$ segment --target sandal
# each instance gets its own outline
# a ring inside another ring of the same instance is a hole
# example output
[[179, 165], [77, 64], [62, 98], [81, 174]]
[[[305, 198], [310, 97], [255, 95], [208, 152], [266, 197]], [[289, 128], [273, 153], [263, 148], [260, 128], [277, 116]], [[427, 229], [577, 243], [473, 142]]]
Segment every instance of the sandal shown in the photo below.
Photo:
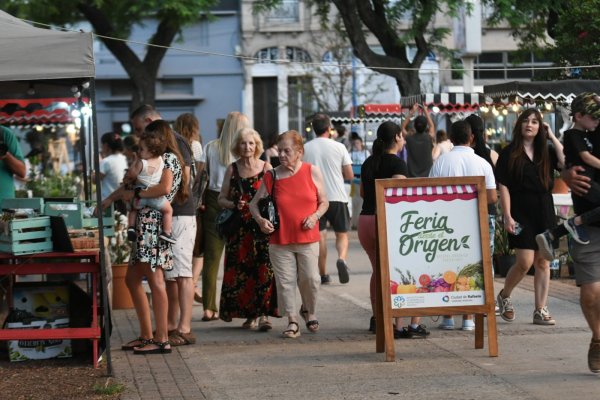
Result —
[[[143, 354], [167, 354], [172, 352], [170, 344], [168, 340], [164, 342], [156, 342], [151, 339], [146, 343], [140, 347], [136, 347], [133, 351], [133, 353], [138, 355]], [[156, 347], [145, 350], [142, 349], [155, 344]]]
[[179, 333], [177, 330], [173, 330], [168, 332], [168, 340], [172, 346], [179, 346], [187, 344], [185, 340]]
[[207, 316], [209, 315], [205, 314], [204, 315], [201, 319], [203, 321], [214, 321], [219, 319], [218, 313], [217, 312], [213, 312], [212, 316]]
[[319, 324], [318, 320], [311, 320], [307, 322], [306, 321], [306, 326], [309, 331], [313, 333], [316, 333], [319, 329]]
[[258, 326], [258, 330], [264, 332], [265, 332], [272, 329], [272, 325], [270, 321], [265, 317], [263, 315], [259, 321]]
[[184, 333], [180, 331], [177, 331], [177, 334], [182, 341], [183, 341], [182, 345], [191, 345], [196, 343], [196, 339], [195, 335], [191, 331], [188, 333]]
[[242, 324], [242, 328], [247, 329], [252, 329], [256, 327], [256, 319], [254, 318], [247, 318], [245, 322]]
[[153, 340], [151, 339], [144, 339], [141, 337], [139, 337], [133, 340], [132, 340], [125, 344], [121, 346], [121, 349], [125, 351], [129, 351], [134, 350], [134, 348], [143, 346], [148, 343], [147, 342]]
[[[296, 338], [296, 337], [300, 336], [299, 326], [298, 323], [294, 322], [289, 322], [288, 327], [282, 334], [284, 338]], [[295, 327], [294, 329], [292, 326], [293, 324]]]

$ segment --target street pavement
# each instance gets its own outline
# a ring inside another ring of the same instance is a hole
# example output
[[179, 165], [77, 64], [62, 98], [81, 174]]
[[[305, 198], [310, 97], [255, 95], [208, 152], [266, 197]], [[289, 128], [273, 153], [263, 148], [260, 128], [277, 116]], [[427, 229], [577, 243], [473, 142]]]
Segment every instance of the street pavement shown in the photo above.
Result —
[[[589, 372], [587, 365], [587, 350], [591, 335], [578, 304], [578, 290], [572, 282], [551, 280], [549, 308], [557, 322], [555, 326], [532, 325], [533, 301], [533, 277], [529, 275], [513, 293], [517, 321], [509, 323], [497, 318], [499, 357], [489, 357], [486, 334], [484, 349], [474, 349], [474, 332], [438, 330], [436, 318], [422, 318], [432, 333], [427, 339], [400, 339], [395, 341], [396, 362], [385, 362], [384, 353], [375, 353], [375, 336], [367, 331], [371, 314], [368, 293], [370, 270], [368, 259], [357, 240], [356, 232], [351, 232], [348, 264], [351, 269], [351, 281], [345, 285], [338, 284], [335, 265], [336, 255], [332, 233], [330, 232], [328, 266], [334, 284], [321, 287], [318, 309], [320, 331], [314, 335], [301, 326], [301, 336], [295, 340], [280, 337], [287, 324], [285, 319], [273, 319], [274, 330], [265, 333], [241, 328], [243, 320], [202, 322], [202, 305], [194, 305], [193, 331], [199, 341], [194, 345], [174, 347], [171, 354], [142, 356], [120, 350], [121, 344], [137, 336], [137, 321], [133, 310], [114, 311], [114, 324], [111, 344], [113, 369], [116, 379], [127, 387], [121, 399], [252, 399], [275, 398], [350, 399], [533, 399], [596, 398], [600, 376]], [[494, 284], [496, 293], [502, 288], [503, 278], [496, 278]], [[456, 317], [456, 324], [460, 327], [460, 317]]]

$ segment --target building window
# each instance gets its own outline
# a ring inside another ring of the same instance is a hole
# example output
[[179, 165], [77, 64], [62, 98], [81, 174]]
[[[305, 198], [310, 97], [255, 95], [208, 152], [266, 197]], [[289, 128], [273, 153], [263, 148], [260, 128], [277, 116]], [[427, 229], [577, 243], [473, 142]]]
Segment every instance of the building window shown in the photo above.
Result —
[[189, 95], [193, 94], [193, 88], [192, 79], [167, 79], [158, 81], [158, 93], [165, 94], [184, 94]]
[[[475, 79], [533, 79], [536, 75], [535, 68], [551, 66], [553, 64], [541, 56], [537, 56], [532, 53], [527, 54], [524, 56], [516, 52], [484, 52], [479, 55], [475, 62]], [[514, 70], [515, 67], [527, 69]]]
[[352, 63], [353, 55], [352, 48], [336, 48], [328, 51], [323, 55], [322, 60], [325, 63], [335, 63], [346, 64], [348, 65]]
[[[311, 58], [307, 51], [300, 48], [294, 47], [287, 47], [285, 50], [285, 56], [287, 60], [294, 62], [312, 62]], [[281, 58], [277, 47], [270, 47], [262, 49], [256, 53], [255, 57], [259, 63], [266, 63], [282, 59]]]
[[287, 47], [286, 50], [286, 56], [287, 60], [294, 62], [310, 62], [312, 61], [310, 56], [307, 51], [304, 50], [300, 48], [292, 47]]
[[256, 53], [255, 57], [259, 63], [267, 63], [279, 59], [279, 51], [277, 47], [269, 47], [271, 48], [266, 48], [262, 49]]
[[295, 22], [299, 22], [299, 0], [282, 0], [279, 5], [273, 7], [270, 11], [266, 16], [266, 20], [268, 23]]
[[302, 134], [304, 131], [306, 118], [313, 114], [316, 110], [312, 92], [312, 82], [310, 77], [288, 77], [288, 119], [289, 129], [295, 130]]

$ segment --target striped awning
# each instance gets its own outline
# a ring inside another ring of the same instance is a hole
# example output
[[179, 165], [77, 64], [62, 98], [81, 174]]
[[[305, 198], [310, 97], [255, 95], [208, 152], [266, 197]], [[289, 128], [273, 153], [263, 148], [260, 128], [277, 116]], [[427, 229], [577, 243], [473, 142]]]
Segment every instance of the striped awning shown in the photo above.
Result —
[[444, 201], [463, 200], [469, 200], [477, 198], [477, 185], [448, 185], [446, 186], [407, 187], [393, 188], [389, 188], [385, 190], [385, 203], [395, 204], [401, 202], [411, 202], [422, 201], [431, 202], [440, 200]]
[[[71, 105], [78, 102], [78, 98], [73, 97], [67, 98], [50, 98], [28, 99], [4, 99], [0, 100], [0, 125], [15, 126], [26, 126], [41, 125], [46, 126], [56, 124], [65, 124], [73, 121], [70, 111]], [[83, 102], [89, 104], [89, 99], [85, 98]]]
[[439, 112], [445, 113], [468, 112], [473, 112], [478, 110], [480, 105], [486, 104], [486, 99], [484, 93], [426, 93], [415, 95], [402, 97], [400, 104], [401, 104], [403, 110], [410, 109], [415, 103], [422, 104], [426, 104], [430, 109], [434, 107], [439, 108]]
[[488, 103], [501, 104], [511, 104], [516, 102], [525, 103], [532, 103], [538, 101], [544, 101], [556, 103], [563, 103], [570, 104], [574, 97], [580, 93], [585, 92], [593, 92], [600, 93], [600, 80], [561, 80], [559, 81], [548, 81], [526, 82], [516, 81], [493, 85], [484, 86], [484, 93], [488, 99]]

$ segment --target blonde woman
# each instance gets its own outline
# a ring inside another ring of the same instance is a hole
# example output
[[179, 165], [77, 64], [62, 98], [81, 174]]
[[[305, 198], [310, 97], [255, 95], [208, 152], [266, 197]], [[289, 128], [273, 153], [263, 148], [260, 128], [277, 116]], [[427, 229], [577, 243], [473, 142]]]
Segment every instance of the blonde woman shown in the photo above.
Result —
[[272, 328], [268, 316], [277, 316], [277, 307], [274, 278], [269, 255], [269, 236], [260, 234], [260, 230], [249, 211], [249, 204], [261, 185], [264, 175], [272, 168], [269, 163], [259, 159], [263, 151], [263, 145], [259, 134], [254, 129], [246, 128], [239, 131], [230, 151], [238, 160], [232, 163], [227, 169], [218, 201], [223, 208], [233, 209], [240, 213], [241, 221], [239, 229], [226, 239], [224, 270], [220, 304], [220, 319], [229, 322], [234, 318], [246, 318], [242, 327], [248, 329], [254, 328], [259, 317], [258, 326], [261, 331], [266, 331]]
[[221, 208], [218, 203], [218, 197], [221, 191], [223, 181], [228, 166], [235, 160], [235, 156], [231, 153], [231, 147], [234, 142], [235, 135], [240, 129], [249, 127], [249, 120], [244, 114], [235, 111], [229, 113], [224, 123], [220, 136], [206, 145], [202, 161], [205, 163], [209, 176], [209, 183], [205, 199], [205, 209], [202, 220], [204, 237], [204, 266], [202, 272], [202, 297], [204, 312], [203, 321], [218, 320], [218, 311], [216, 299], [216, 288], [219, 265], [225, 244], [216, 231], [215, 219]]

